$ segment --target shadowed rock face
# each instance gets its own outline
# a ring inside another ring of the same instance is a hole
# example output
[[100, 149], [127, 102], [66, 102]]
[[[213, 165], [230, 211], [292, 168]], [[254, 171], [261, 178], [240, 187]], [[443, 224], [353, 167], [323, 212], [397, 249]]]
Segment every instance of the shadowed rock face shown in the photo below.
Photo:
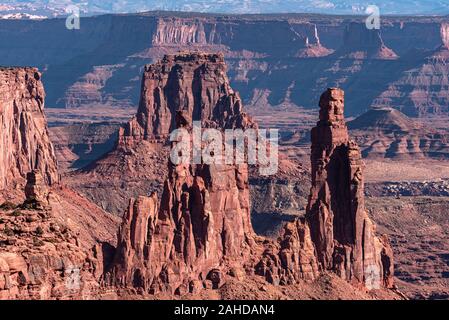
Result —
[[383, 59], [388, 60], [393, 59], [397, 59], [398, 57], [394, 51], [387, 47], [382, 39], [380, 31], [375, 29], [370, 30], [366, 28], [365, 24], [361, 23], [350, 23], [346, 28], [344, 34], [344, 42], [342, 50], [346, 57], [361, 59], [365, 58], [376, 59]]
[[364, 192], [363, 163], [359, 149], [355, 142], [349, 140], [347, 129], [343, 116], [344, 110], [344, 92], [339, 89], [328, 89], [322, 96], [320, 102], [320, 120], [317, 125], [312, 131], [312, 150], [311, 154], [312, 168], [312, 185], [306, 217], [311, 229], [311, 235], [314, 242], [318, 260], [322, 269], [333, 270], [344, 279], [373, 288], [382, 286], [391, 287], [393, 280], [393, 262], [392, 251], [386, 239], [376, 237], [374, 233], [374, 226], [366, 214], [364, 203]]
[[49, 139], [46, 120], [44, 113], [44, 102], [45, 94], [41, 79], [41, 75], [36, 68], [6, 68], [0, 67], [0, 127], [2, 128], [0, 142], [0, 189], [11, 187], [13, 183], [24, 182], [27, 173], [35, 169], [41, 172], [46, 183], [51, 185], [59, 181], [55, 154]]

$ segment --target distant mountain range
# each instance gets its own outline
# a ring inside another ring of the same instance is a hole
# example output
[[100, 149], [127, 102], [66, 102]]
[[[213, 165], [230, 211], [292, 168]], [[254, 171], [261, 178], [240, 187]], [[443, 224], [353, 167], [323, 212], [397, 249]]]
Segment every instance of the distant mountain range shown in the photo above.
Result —
[[449, 15], [449, 1], [445, 0], [351, 0], [219, 0], [215, 1], [205, 0], [135, 0], [131, 1], [121, 0], [79, 0], [75, 1], [65, 0], [31, 0], [27, 1], [15, 0], [3, 0], [0, 4], [0, 17], [14, 19], [40, 17], [52, 17], [65, 15], [67, 7], [72, 4], [79, 6], [82, 15], [94, 15], [103, 13], [131, 13], [156, 10], [219, 13], [234, 13], [238, 14], [247, 13], [312, 13], [335, 14], [363, 14], [367, 6], [374, 4], [380, 8], [381, 14], [438, 15]]

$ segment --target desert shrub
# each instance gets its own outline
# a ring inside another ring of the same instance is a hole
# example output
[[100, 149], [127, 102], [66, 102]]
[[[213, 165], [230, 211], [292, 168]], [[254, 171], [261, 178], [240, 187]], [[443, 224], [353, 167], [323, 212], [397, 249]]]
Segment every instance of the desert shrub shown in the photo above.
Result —
[[13, 210], [17, 207], [14, 203], [8, 201], [4, 202], [4, 203], [0, 205], [0, 209], [4, 211]]
[[10, 228], [7, 226], [6, 225], [3, 231], [3, 233], [7, 236], [14, 236], [14, 231]]
[[41, 240], [37, 238], [33, 238], [33, 245], [37, 247], [39, 247], [44, 246], [44, 242]]
[[21, 216], [22, 214], [23, 213], [19, 210], [14, 210], [10, 215], [10, 216], [17, 217]]
[[40, 236], [44, 234], [44, 231], [42, 227], [40, 226], [38, 226], [35, 231], [36, 234]]

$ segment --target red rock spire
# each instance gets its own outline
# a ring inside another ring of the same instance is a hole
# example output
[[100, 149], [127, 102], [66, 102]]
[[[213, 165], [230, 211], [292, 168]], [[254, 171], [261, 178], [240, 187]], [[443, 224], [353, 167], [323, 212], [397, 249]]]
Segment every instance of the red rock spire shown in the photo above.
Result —
[[[218, 286], [221, 278], [234, 264], [238, 265], [249, 251], [253, 235], [250, 219], [248, 169], [246, 164], [238, 165], [214, 164], [210, 165], [174, 164], [170, 162], [168, 178], [165, 182], [161, 201], [158, 206], [156, 195], [131, 200], [120, 232], [117, 253], [112, 269], [106, 276], [106, 281], [113, 284], [137, 288], [145, 292], [154, 293], [161, 291], [180, 293], [194, 290], [199, 286]], [[126, 137], [137, 137], [148, 139], [165, 139], [171, 129], [182, 127], [191, 131], [193, 120], [199, 120], [207, 127], [222, 129], [255, 127], [253, 121], [243, 113], [240, 98], [231, 89], [226, 77], [223, 56], [193, 53], [166, 57], [162, 61], [146, 68], [142, 101], [139, 113], [124, 133]]]
[[312, 169], [312, 185], [306, 217], [311, 230], [311, 234], [315, 247], [318, 260], [322, 268], [335, 271], [342, 278], [374, 288], [384, 286], [388, 287], [392, 286], [393, 268], [392, 251], [386, 239], [378, 238], [374, 235], [374, 226], [366, 212], [364, 204], [364, 189], [363, 170], [364, 166], [359, 149], [355, 142], [350, 141], [344, 119], [344, 93], [341, 89], [332, 88], [324, 92], [320, 100], [320, 120], [317, 125], [312, 131], [312, 151], [311, 155]]

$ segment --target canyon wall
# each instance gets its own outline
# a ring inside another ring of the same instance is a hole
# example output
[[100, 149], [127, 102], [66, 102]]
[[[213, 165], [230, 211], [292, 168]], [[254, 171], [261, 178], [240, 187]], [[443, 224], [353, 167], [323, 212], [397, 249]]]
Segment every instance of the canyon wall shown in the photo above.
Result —
[[[413, 88], [394, 84], [411, 72], [417, 72], [417, 78], [425, 77], [426, 68], [440, 69], [438, 60], [432, 58], [434, 50], [447, 40], [447, 33], [439, 31], [449, 22], [444, 17], [383, 17], [380, 31], [366, 29], [363, 17], [325, 17], [313, 15], [258, 15], [232, 16], [193, 14], [146, 13], [142, 14], [83, 18], [83, 28], [74, 32], [65, 29], [63, 18], [44, 21], [0, 21], [0, 48], [0, 59], [8, 65], [36, 65], [45, 70], [44, 79], [48, 95], [47, 104], [51, 107], [137, 107], [139, 102], [139, 83], [143, 64], [154, 62], [167, 54], [187, 49], [224, 53], [230, 67], [229, 76], [233, 87], [239, 91], [244, 102], [268, 107], [288, 103], [312, 109], [324, 86], [339, 86], [348, 92], [347, 110], [349, 115], [359, 115], [381, 99], [383, 105], [400, 109], [410, 116], [423, 116], [447, 112], [437, 97], [446, 93], [444, 78], [434, 79], [435, 87]], [[404, 97], [399, 105], [382, 97], [395, 94]], [[264, 101], [256, 99], [261, 92], [267, 96]], [[11, 45], [14, 43], [26, 43], [26, 47]], [[373, 84], [371, 79], [381, 79]]]
[[0, 299], [82, 299], [93, 298], [98, 294], [99, 278], [103, 272], [103, 246], [107, 247], [107, 241], [114, 243], [114, 231], [117, 227], [117, 219], [108, 214], [73, 191], [59, 184], [59, 177], [53, 147], [49, 139], [47, 124], [44, 114], [44, 101], [45, 95], [40, 74], [36, 68], [2, 68], [0, 70], [0, 125], [2, 129], [2, 137], [0, 141], [0, 203]]
[[41, 73], [35, 68], [2, 68], [0, 70], [0, 125], [2, 129], [2, 134], [0, 142], [0, 189], [11, 187], [16, 183], [24, 182], [28, 172], [36, 169], [41, 172], [46, 183], [50, 185], [58, 183], [59, 179], [55, 154], [49, 138], [44, 109], [45, 94], [41, 78]]

